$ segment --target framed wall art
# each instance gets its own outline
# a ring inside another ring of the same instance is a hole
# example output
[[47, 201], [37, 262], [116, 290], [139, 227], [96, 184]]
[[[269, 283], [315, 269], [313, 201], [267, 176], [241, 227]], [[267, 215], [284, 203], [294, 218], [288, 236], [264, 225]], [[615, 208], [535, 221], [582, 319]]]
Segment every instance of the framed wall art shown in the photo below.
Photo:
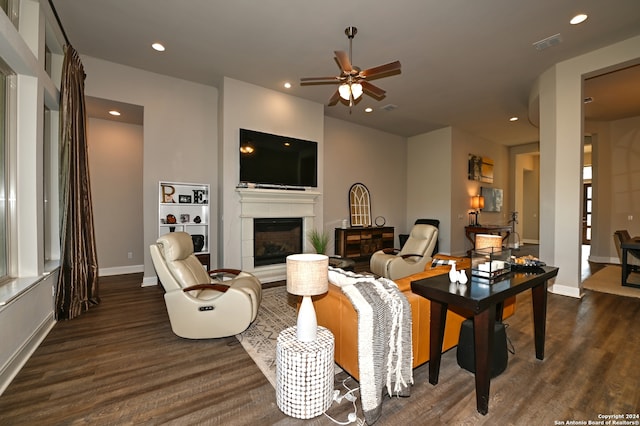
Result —
[[481, 194], [484, 199], [484, 206], [481, 210], [484, 212], [501, 212], [503, 205], [503, 190], [498, 188], [481, 187]]
[[484, 157], [472, 154], [469, 154], [468, 163], [468, 179], [482, 182], [487, 183], [493, 183], [494, 177], [494, 163], [492, 159], [488, 157]]

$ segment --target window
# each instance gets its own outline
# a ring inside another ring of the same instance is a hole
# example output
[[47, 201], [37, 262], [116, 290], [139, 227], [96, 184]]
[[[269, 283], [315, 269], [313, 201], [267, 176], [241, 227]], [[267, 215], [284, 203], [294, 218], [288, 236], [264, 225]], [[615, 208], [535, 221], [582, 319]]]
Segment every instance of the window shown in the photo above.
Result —
[[0, 281], [4, 280], [8, 275], [8, 213], [9, 209], [8, 202], [8, 180], [7, 176], [8, 166], [8, 157], [6, 116], [7, 110], [6, 106], [7, 92], [7, 76], [0, 65], [0, 151], [2, 154], [0, 164]]

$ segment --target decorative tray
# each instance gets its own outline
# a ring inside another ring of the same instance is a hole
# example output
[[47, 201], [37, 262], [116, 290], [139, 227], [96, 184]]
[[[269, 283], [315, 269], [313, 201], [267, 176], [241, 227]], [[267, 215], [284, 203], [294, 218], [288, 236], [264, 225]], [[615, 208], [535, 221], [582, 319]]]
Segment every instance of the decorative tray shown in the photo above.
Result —
[[538, 268], [547, 265], [534, 256], [529, 255], [527, 256], [523, 256], [519, 257], [511, 256], [509, 260], [509, 265], [510, 263], [511, 270], [529, 270]]

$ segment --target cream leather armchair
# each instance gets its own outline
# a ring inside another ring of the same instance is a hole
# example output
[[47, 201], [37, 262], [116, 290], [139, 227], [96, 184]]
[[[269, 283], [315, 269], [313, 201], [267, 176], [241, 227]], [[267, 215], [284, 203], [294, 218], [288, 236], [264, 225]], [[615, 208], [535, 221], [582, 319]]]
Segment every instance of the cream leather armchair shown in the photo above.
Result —
[[[191, 236], [184, 232], [173, 232], [162, 236], [150, 248], [151, 256], [160, 281], [165, 291], [164, 297], [172, 329], [175, 334], [183, 338], [200, 339], [225, 337], [237, 334], [245, 330], [257, 316], [262, 294], [261, 282], [252, 274], [232, 269], [220, 269], [207, 272], [193, 253], [193, 244]], [[234, 277], [226, 280], [222, 278], [227, 273]]]
[[405, 277], [425, 270], [432, 260], [432, 254], [438, 238], [438, 229], [432, 225], [424, 224], [415, 224], [406, 242], [399, 252], [394, 251], [391, 253], [387, 250], [380, 250], [374, 253], [370, 260], [370, 268], [373, 273], [393, 280]]

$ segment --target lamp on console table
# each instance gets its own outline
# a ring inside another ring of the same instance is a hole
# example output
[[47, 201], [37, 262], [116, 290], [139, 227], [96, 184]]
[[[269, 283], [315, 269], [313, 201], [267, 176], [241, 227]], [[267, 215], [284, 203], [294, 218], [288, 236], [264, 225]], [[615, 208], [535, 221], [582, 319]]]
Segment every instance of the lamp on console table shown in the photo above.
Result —
[[476, 195], [471, 198], [471, 208], [475, 210], [473, 214], [474, 214], [474, 221], [473, 226], [481, 226], [478, 222], [479, 209], [485, 208], [484, 207], [484, 197], [480, 195]]
[[317, 319], [311, 296], [322, 294], [328, 292], [328, 256], [319, 254], [296, 254], [287, 256], [286, 261], [287, 291], [292, 294], [303, 296], [302, 302], [298, 313], [297, 324], [297, 337], [300, 342], [310, 342], [316, 340], [317, 334]]
[[477, 234], [475, 237], [475, 248], [476, 250], [492, 248], [495, 251], [502, 249], [502, 236], [498, 235], [486, 234]]

